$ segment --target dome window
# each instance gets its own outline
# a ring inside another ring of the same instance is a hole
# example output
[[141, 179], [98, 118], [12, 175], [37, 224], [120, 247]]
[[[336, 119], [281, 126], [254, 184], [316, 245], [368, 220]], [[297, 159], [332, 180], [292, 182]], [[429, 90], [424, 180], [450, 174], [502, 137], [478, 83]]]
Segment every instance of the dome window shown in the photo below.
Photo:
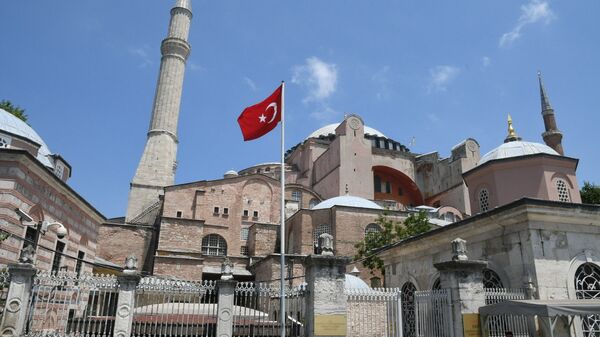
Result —
[[291, 199], [294, 201], [298, 202], [298, 207], [301, 208], [302, 208], [302, 192], [298, 190], [293, 190], [291, 193]]
[[555, 185], [557, 190], [558, 196], [558, 200], [562, 202], [569, 202], [571, 201], [569, 192], [566, 181], [562, 179], [556, 179], [555, 181]]
[[480, 210], [481, 212], [485, 212], [489, 210], [489, 200], [490, 198], [489, 193], [487, 189], [484, 188], [480, 190], [479, 195], [479, 200]]
[[378, 224], [372, 223], [368, 225], [367, 225], [365, 229], [365, 236], [366, 236], [371, 233], [378, 233], [382, 231], [380, 226]]
[[0, 148], [8, 148], [10, 145], [12, 140], [11, 137], [8, 136], [3, 134], [0, 134]]

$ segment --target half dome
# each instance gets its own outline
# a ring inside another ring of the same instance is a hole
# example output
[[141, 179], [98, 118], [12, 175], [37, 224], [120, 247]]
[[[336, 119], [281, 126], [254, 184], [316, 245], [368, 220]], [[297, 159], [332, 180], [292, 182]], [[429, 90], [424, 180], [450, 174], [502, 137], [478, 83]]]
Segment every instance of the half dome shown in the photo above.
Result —
[[522, 141], [512, 141], [504, 143], [481, 157], [477, 166], [479, 166], [489, 161], [518, 157], [542, 153], [559, 156], [560, 154], [545, 144]]
[[381, 210], [384, 208], [369, 200], [360, 197], [350, 196], [345, 196], [340, 196], [331, 198], [323, 201], [316, 205], [311, 209], [315, 210], [322, 209], [327, 209], [331, 208], [335, 206], [342, 206], [363, 208]]

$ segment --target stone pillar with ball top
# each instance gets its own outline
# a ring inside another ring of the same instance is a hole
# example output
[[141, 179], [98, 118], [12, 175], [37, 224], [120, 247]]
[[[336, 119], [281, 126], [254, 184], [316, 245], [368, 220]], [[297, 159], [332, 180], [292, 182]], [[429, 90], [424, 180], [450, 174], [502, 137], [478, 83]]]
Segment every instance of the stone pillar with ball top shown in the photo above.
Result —
[[233, 333], [234, 297], [235, 289], [237, 282], [233, 278], [233, 265], [227, 257], [221, 267], [222, 272], [221, 277], [217, 284], [218, 286], [218, 300], [217, 331], [216, 336], [223, 337], [231, 337]]
[[33, 279], [36, 271], [32, 263], [33, 254], [24, 249], [20, 258], [20, 263], [9, 265], [8, 269], [10, 276], [10, 284], [0, 327], [0, 334], [3, 336], [20, 336], [24, 335], [27, 322], [27, 309], [32, 290]]

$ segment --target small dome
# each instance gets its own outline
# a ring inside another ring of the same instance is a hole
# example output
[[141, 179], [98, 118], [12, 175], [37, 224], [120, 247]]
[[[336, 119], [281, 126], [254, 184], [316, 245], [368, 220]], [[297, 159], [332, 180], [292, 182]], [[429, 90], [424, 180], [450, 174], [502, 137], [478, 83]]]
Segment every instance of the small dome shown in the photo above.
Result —
[[511, 142], [506, 142], [482, 156], [479, 161], [478, 166], [483, 164], [489, 161], [523, 156], [544, 153], [552, 155], [561, 156], [555, 150], [544, 144], [521, 141], [509, 141]]
[[33, 142], [40, 145], [37, 156], [37, 159], [44, 165], [48, 167], [53, 167], [53, 165], [49, 158], [51, 154], [50, 150], [42, 139], [33, 128], [23, 121], [10, 113], [0, 108], [0, 130], [28, 139]]
[[348, 274], [345, 274], [345, 289], [370, 289], [370, 288], [366, 282], [356, 276]]
[[[342, 123], [333, 123], [320, 128], [309, 135], [305, 140], [311, 138], [318, 138], [322, 136], [326, 137], [330, 135], [335, 135], [335, 129]], [[364, 133], [370, 135], [386, 138], [389, 138], [379, 131], [365, 125], [364, 128]]]
[[230, 170], [224, 173], [224, 175], [225, 178], [231, 177], [235, 177], [238, 176], [238, 172], [237, 172], [234, 170]]
[[363, 198], [352, 196], [340, 196], [325, 200], [316, 205], [312, 208], [313, 210], [324, 209], [328, 209], [334, 206], [344, 206], [373, 209], [382, 210], [384, 209], [377, 204], [369, 200]]

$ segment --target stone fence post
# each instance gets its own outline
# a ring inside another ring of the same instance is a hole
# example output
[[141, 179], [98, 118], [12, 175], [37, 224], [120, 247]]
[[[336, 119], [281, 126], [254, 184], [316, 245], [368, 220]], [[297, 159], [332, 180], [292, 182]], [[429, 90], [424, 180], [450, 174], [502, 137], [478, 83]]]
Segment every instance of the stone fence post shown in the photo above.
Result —
[[318, 336], [346, 336], [347, 332], [347, 318], [346, 314], [347, 304], [346, 294], [344, 293], [345, 287], [345, 276], [346, 266], [349, 262], [349, 259], [344, 257], [337, 257], [330, 253], [332, 250], [324, 248], [325, 255], [312, 255], [306, 258], [306, 266], [305, 277], [308, 287], [306, 303], [306, 315], [305, 336], [309, 337]]
[[136, 288], [141, 279], [141, 275], [137, 271], [137, 259], [133, 256], [129, 256], [126, 260], [124, 271], [117, 277], [119, 286], [119, 290], [118, 297], [114, 328], [114, 337], [129, 337], [131, 334], [135, 304], [135, 296]]
[[217, 282], [218, 292], [217, 323], [217, 327], [216, 336], [221, 337], [229, 337], [233, 336], [234, 297], [237, 281], [233, 280], [233, 265], [227, 257], [221, 266], [222, 278]]
[[31, 263], [10, 264], [8, 268], [10, 276], [10, 284], [1, 324], [0, 325], [0, 336], [20, 336], [24, 335], [27, 322], [27, 308], [32, 291], [33, 277], [37, 271]]
[[485, 306], [485, 296], [482, 271], [487, 265], [487, 261], [475, 260], [468, 260], [465, 240], [458, 238], [452, 241], [452, 250], [453, 256], [451, 261], [441, 262], [433, 265], [440, 273], [440, 279], [442, 288], [450, 289], [451, 298], [453, 329], [453, 337], [464, 337], [466, 331], [480, 329], [478, 312], [480, 307]]

